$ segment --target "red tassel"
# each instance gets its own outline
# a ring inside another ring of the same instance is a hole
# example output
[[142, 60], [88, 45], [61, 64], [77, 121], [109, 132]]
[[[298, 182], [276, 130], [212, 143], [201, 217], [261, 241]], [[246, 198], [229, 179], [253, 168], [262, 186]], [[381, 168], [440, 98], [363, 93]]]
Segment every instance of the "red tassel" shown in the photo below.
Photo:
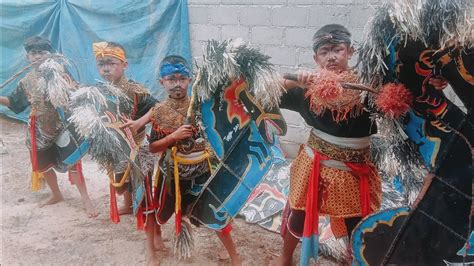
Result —
[[323, 156], [313, 149], [314, 158], [313, 161], [312, 169], [308, 186], [308, 190], [306, 199], [305, 214], [304, 226], [303, 233], [303, 237], [310, 237], [313, 235], [318, 235], [319, 212], [318, 199], [319, 188], [320, 170], [320, 161], [326, 156]]
[[68, 178], [71, 185], [74, 185], [74, 183], [71, 173], [71, 171], [68, 171]]
[[148, 175], [146, 176], [145, 177], [145, 184], [146, 198], [147, 206], [149, 206], [149, 208], [153, 208], [153, 194], [151, 187], [150, 189], [149, 179], [148, 181], [149, 177]]
[[410, 110], [413, 101], [413, 97], [411, 93], [403, 84], [388, 83], [383, 86], [378, 94], [375, 99], [375, 103], [378, 109], [388, 118], [397, 119], [406, 114]]
[[222, 235], [229, 235], [231, 232], [233, 228], [233, 227], [231, 223], [230, 223], [224, 227], [220, 232]]
[[346, 164], [353, 172], [353, 173], [359, 177], [360, 199], [361, 212], [363, 217], [367, 216], [370, 212], [370, 196], [369, 181], [368, 179], [371, 172], [371, 168], [370, 166], [366, 164], [356, 163], [346, 163]]
[[78, 161], [75, 166], [75, 170], [78, 175], [78, 177], [77, 184], [75, 183], [71, 174], [71, 171], [68, 171], [68, 175], [69, 181], [71, 184], [71, 185], [80, 185], [84, 183], [84, 176], [83, 174], [81, 161]]
[[32, 167], [32, 191], [38, 191], [41, 187], [40, 179], [41, 177], [41, 173], [39, 173], [37, 157], [37, 153], [36, 132], [36, 119], [37, 117], [33, 114], [31, 115], [30, 116], [30, 128], [31, 152], [30, 152]]
[[175, 218], [175, 223], [176, 231], [176, 235], [179, 235], [181, 231], [182, 215], [181, 211], [180, 209], [177, 213], [176, 211]]
[[119, 216], [117, 204], [115, 187], [111, 184], [109, 184], [110, 192], [110, 218], [112, 222], [116, 224], [120, 222], [120, 218]]
[[32, 168], [33, 172], [37, 172], [38, 171], [37, 152], [36, 133], [36, 117], [35, 115], [31, 115], [30, 118], [30, 130], [31, 146], [31, 150]]
[[82, 168], [82, 164], [81, 161], [78, 161], [75, 166], [76, 167], [76, 171], [78, 175], [79, 179], [78, 180], [78, 185], [81, 184], [83, 184], [85, 181]]
[[157, 187], [154, 187], [154, 192], [153, 201], [152, 205], [153, 203], [153, 208], [154, 210], [158, 210], [159, 207], [160, 209], [159, 203], [160, 189], [157, 185]]
[[138, 211], [136, 216], [137, 220], [137, 230], [145, 230], [145, 226], [144, 217], [143, 209], [140, 207]]

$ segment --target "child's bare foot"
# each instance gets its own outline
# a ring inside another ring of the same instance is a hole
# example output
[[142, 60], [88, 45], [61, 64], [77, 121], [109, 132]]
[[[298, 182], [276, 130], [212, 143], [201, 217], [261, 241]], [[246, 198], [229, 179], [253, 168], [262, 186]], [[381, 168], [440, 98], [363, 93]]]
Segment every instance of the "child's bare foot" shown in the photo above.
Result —
[[220, 252], [219, 252], [217, 256], [218, 260], [222, 261], [230, 259], [230, 257], [227, 251], [225, 250]]
[[284, 258], [281, 255], [277, 257], [270, 261], [269, 265], [272, 266], [291, 266], [291, 260], [289, 261]]
[[160, 265], [160, 261], [158, 260], [154, 254], [153, 255], [149, 255], [147, 259], [147, 265], [150, 266], [156, 266]]
[[159, 236], [155, 236], [154, 239], [154, 250], [157, 251], [166, 251], [170, 250], [166, 246], [163, 238]]
[[242, 266], [242, 261], [239, 255], [238, 254], [234, 256], [232, 256], [230, 257], [231, 261], [231, 265], [234, 266]]
[[148, 266], [151, 266], [160, 265], [160, 263], [156, 256], [155, 256], [153, 248], [148, 245], [146, 245], [147, 263]]
[[125, 205], [121, 206], [118, 210], [119, 215], [123, 215], [132, 214], [132, 210], [131, 206], [130, 206]]
[[234, 266], [242, 266], [242, 261], [238, 255], [237, 258], [231, 258], [231, 265]]
[[231, 264], [233, 266], [241, 266], [242, 264], [242, 260], [241, 262], [240, 256], [236, 255], [234, 258], [230, 257], [229, 253], [225, 250], [220, 252], [219, 252], [217, 256], [219, 261], [229, 260], [230, 258]]
[[41, 208], [48, 205], [53, 205], [58, 203], [64, 200], [63, 196], [60, 194], [53, 194], [49, 199], [39, 204], [40, 209]]
[[83, 201], [84, 207], [86, 211], [87, 216], [90, 218], [97, 217], [99, 213], [98, 212], [96, 208], [95, 208], [90, 200], [90, 199]]

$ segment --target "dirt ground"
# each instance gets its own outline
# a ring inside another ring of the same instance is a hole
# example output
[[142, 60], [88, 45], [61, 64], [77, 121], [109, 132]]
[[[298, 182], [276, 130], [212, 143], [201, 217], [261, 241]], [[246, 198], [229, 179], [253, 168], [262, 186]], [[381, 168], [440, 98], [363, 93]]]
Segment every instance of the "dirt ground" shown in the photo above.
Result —
[[[90, 197], [100, 213], [97, 218], [87, 218], [82, 206], [79, 193], [75, 187], [70, 185], [66, 174], [58, 174], [58, 181], [65, 200], [55, 205], [38, 208], [38, 203], [48, 198], [50, 190], [44, 186], [40, 192], [31, 192], [30, 187], [30, 176], [31, 166], [27, 149], [25, 145], [25, 133], [26, 125], [4, 117], [0, 117], [1, 138], [7, 150], [6, 154], [0, 154], [1, 166], [0, 190], [2, 199], [0, 208], [1, 222], [1, 238], [0, 261], [2, 265], [22, 264], [26, 265], [75, 264], [98, 265], [104, 264], [115, 265], [145, 265], [145, 233], [135, 229], [135, 219], [131, 215], [121, 216], [120, 224], [112, 224], [109, 219], [109, 197], [107, 176], [88, 157], [83, 160], [84, 173]], [[258, 226], [245, 223], [242, 219], [235, 219], [233, 237], [245, 265], [268, 265], [269, 261], [278, 253], [282, 244], [281, 237]], [[162, 265], [229, 265], [229, 260], [219, 261], [217, 254], [224, 250], [214, 232], [201, 227], [194, 229], [196, 247], [193, 258], [179, 262], [174, 259], [172, 252], [156, 254], [162, 258]], [[163, 227], [164, 238], [173, 239], [174, 220]], [[319, 262], [324, 265], [334, 264], [323, 260]], [[165, 243], [171, 248], [172, 242]]]

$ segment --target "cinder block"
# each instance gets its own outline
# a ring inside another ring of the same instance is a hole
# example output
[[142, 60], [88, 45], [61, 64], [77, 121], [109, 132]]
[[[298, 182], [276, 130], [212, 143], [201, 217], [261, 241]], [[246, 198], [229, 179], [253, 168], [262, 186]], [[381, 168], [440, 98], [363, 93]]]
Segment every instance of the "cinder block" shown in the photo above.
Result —
[[276, 7], [272, 9], [272, 24], [278, 26], [304, 26], [307, 24], [308, 8], [302, 7]]
[[298, 54], [297, 65], [298, 67], [307, 68], [311, 69], [316, 67], [316, 63], [313, 58], [314, 54], [314, 52], [309, 48], [307, 49], [302, 48], [298, 49]]
[[361, 28], [363, 29], [368, 20], [374, 13], [374, 9], [366, 5], [359, 5], [351, 7], [349, 17], [349, 26], [352, 28]]
[[232, 39], [241, 38], [246, 41], [249, 41], [249, 35], [250, 29], [249, 27], [239, 26], [229, 25], [226, 25], [222, 26], [221, 31], [222, 40], [228, 39]]
[[220, 39], [219, 28], [218, 26], [208, 25], [190, 24], [190, 39], [193, 40], [202, 41], [206, 41], [210, 39]]
[[202, 59], [203, 52], [203, 48], [205, 44], [205, 42], [203, 41], [191, 41], [191, 53], [194, 59], [198, 59], [198, 60]]
[[277, 65], [294, 66], [296, 63], [296, 51], [294, 48], [284, 47], [277, 47], [269, 46], [265, 48], [265, 54], [266, 54], [271, 57], [270, 62]]
[[280, 66], [282, 67], [279, 67], [278, 72], [282, 75], [288, 73], [295, 73], [299, 70], [298, 69], [297, 67], [284, 66]]
[[292, 46], [305, 47], [309, 49], [311, 47], [312, 43], [312, 37], [316, 31], [316, 29], [308, 28], [287, 28], [285, 34], [285, 45]]
[[352, 27], [348, 28], [352, 34], [352, 40], [354, 41], [354, 45], [357, 46], [361, 44], [364, 40], [365, 36], [364, 33], [364, 29], [362, 28], [350, 28]]
[[277, 45], [281, 44], [283, 37], [283, 28], [278, 28], [263, 26], [257, 26], [252, 28], [252, 30], [251, 39], [252, 43], [261, 44], [266, 44]]
[[350, 8], [346, 6], [336, 5], [322, 5], [320, 6], [315, 6], [310, 8], [309, 19], [309, 26], [319, 27], [323, 26], [327, 24], [337, 23], [338, 24], [347, 25], [350, 12]]
[[218, 25], [238, 25], [238, 10], [236, 7], [230, 6], [219, 6], [215, 7], [210, 7], [209, 10], [208, 9], [211, 24]]
[[207, 24], [208, 22], [208, 7], [204, 6], [194, 6], [190, 5], [188, 8], [189, 18], [189, 23], [192, 24]]
[[271, 9], [267, 7], [262, 7], [260, 6], [256, 7], [252, 7], [244, 6], [239, 8], [240, 18], [240, 24], [243, 25], [256, 26], [260, 26], [271, 25]]

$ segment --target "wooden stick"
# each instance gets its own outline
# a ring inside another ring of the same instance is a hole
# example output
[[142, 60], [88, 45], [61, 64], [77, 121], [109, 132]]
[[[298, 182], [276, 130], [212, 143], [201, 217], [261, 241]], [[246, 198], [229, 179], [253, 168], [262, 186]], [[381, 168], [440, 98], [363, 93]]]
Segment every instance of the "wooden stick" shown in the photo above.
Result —
[[33, 66], [34, 65], [38, 63], [39, 62], [34, 62], [29, 65], [25, 67], [15, 74], [2, 84], [0, 85], [0, 89], [2, 89], [7, 85], [17, 78], [27, 70]]
[[341, 83], [341, 86], [346, 89], [357, 90], [366, 91], [371, 93], [378, 94], [379, 92], [369, 87], [362, 84], [354, 83]]

